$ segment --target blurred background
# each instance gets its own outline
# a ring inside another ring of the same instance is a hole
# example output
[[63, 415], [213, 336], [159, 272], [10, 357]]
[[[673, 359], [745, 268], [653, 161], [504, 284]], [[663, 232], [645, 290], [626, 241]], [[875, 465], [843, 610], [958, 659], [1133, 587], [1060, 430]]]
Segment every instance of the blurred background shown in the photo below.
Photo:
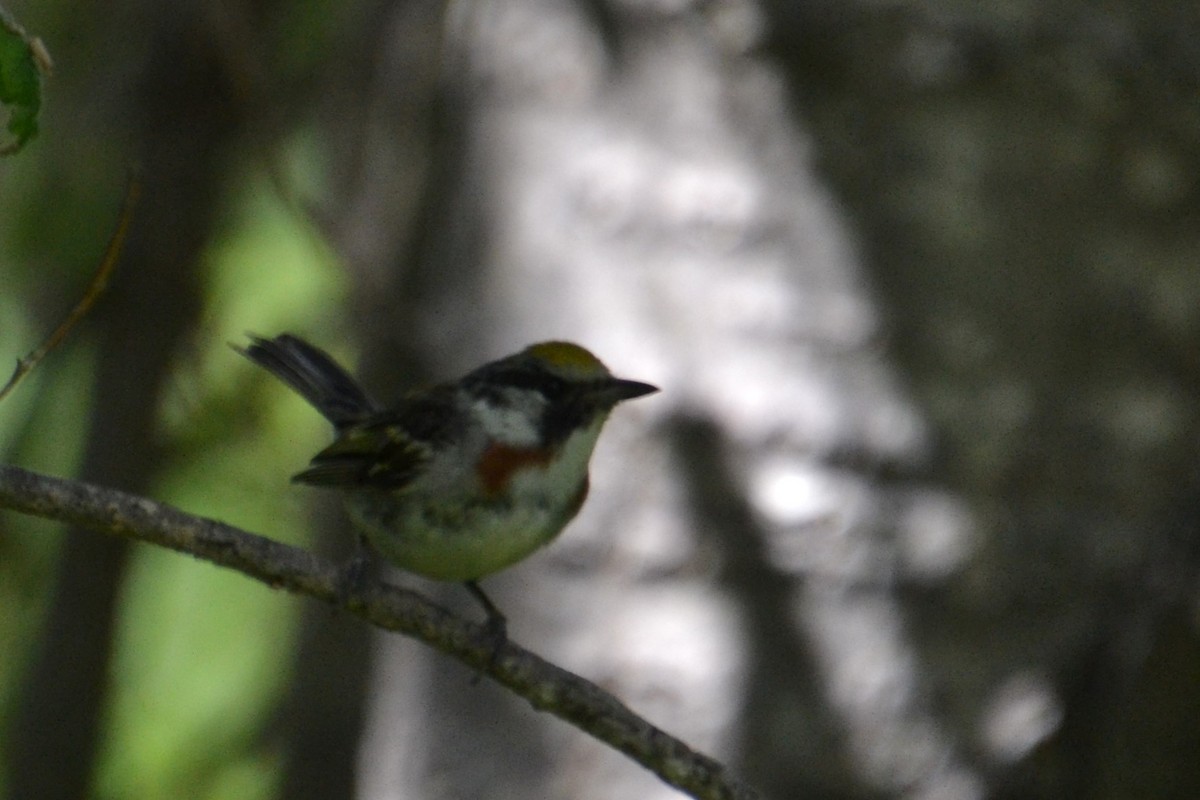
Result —
[[[600, 440], [586, 510], [554, 546], [487, 582], [518, 642], [609, 689], [650, 720], [728, 763], [772, 798], [1192, 798], [1200, 795], [1200, 406], [1200, 7], [1193, 2], [648, 0], [265, 1], [9, 1], [8, 8], [55, 58], [37, 140], [0, 164], [0, 358], [27, 353], [78, 298], [112, 228], [129, 164], [141, 163], [145, 188], [118, 274], [97, 309], [0, 410], [3, 461], [140, 493], [341, 559], [353, 543], [335, 499], [286, 481], [330, 436], [317, 414], [226, 346], [246, 333], [300, 333], [337, 354], [383, 399], [552, 336], [581, 341], [621, 375], [661, 385], [663, 394], [619, 409]], [[0, 518], [0, 792], [12, 798], [677, 798], [642, 769], [426, 648], [193, 559], [4, 513]], [[394, 576], [470, 616], [478, 613], [462, 590]]]

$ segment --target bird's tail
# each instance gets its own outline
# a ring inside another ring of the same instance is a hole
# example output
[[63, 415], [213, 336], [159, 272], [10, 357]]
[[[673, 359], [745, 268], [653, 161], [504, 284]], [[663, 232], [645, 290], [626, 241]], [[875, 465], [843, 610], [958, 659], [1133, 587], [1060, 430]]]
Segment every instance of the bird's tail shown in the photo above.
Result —
[[271, 339], [267, 339], [251, 335], [251, 345], [245, 348], [234, 346], [236, 350], [280, 379], [303, 397], [338, 428], [348, 425], [379, 409], [377, 405], [354, 379], [324, 351], [293, 335], [283, 334]]

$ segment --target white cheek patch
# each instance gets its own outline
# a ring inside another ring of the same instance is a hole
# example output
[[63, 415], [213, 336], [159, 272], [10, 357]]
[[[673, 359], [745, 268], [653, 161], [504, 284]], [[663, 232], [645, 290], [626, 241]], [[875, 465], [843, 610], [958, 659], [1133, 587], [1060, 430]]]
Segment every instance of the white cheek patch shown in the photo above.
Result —
[[541, 444], [538, 426], [542, 416], [542, 408], [544, 401], [525, 392], [508, 392], [506, 398], [511, 403], [503, 405], [495, 405], [485, 400], [480, 400], [474, 403], [472, 410], [488, 437], [510, 446], [532, 448]]

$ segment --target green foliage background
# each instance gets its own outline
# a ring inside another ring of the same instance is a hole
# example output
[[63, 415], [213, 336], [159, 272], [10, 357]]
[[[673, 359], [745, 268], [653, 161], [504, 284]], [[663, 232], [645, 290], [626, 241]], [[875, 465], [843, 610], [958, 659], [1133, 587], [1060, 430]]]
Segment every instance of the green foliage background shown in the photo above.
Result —
[[[327, 325], [344, 290], [341, 270], [304, 212], [285, 201], [266, 171], [278, 167], [293, 192], [319, 191], [318, 155], [302, 130], [265, 160], [246, 157], [228, 171], [218, 234], [205, 247], [203, 325], [176, 359], [173, 377], [161, 398], [158, 431], [169, 455], [151, 494], [181, 507], [297, 544], [309, 541], [307, 497], [286, 479], [327, 436], [323, 421], [279, 386], [272, 384], [227, 346], [247, 332]], [[123, 590], [96, 796], [115, 798], [249, 798], [273, 796], [279, 760], [261, 731], [288, 678], [298, 601], [202, 563], [148, 548], [138, 548]], [[120, 200], [128, 154], [115, 131], [109, 143], [80, 142], [80, 125], [63, 121], [80, 114], [81, 81], [97, 57], [120, 57], [121, 48], [101, 55], [56, 26], [67, 3], [19, 9], [24, 21], [46, 41], [60, 66], [60, 76], [47, 85], [48, 108], [41, 140], [0, 166], [0, 349], [11, 362], [34, 347], [77, 298], [97, 262]], [[85, 440], [95, 355], [90, 320], [85, 321], [0, 409], [0, 449], [6, 462], [68, 476], [76, 470]], [[63, 533], [35, 520], [6, 514], [0, 520], [0, 686], [0, 733], [9, 731], [28, 659], [42, 625]], [[12, 95], [6, 80], [2, 100], [18, 103], [8, 128], [25, 139], [37, 129], [29, 94]], [[282, 54], [292, 65], [310, 60], [314, 36], [296, 33]], [[319, 28], [322, 19], [314, 15], [296, 23]], [[86, 150], [94, 157], [80, 170], [78, 157]], [[12, 47], [3, 47], [5, 76]], [[140, 208], [133, 226], [146, 224]]]

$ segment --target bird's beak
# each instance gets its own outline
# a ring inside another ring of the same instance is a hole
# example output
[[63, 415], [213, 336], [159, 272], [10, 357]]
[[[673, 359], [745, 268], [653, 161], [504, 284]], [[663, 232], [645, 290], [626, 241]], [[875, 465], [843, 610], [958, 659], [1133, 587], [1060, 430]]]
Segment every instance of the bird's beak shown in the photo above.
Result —
[[595, 394], [596, 398], [610, 405], [615, 405], [620, 402], [660, 391], [657, 387], [646, 383], [616, 378], [612, 378], [601, 383], [597, 388]]

